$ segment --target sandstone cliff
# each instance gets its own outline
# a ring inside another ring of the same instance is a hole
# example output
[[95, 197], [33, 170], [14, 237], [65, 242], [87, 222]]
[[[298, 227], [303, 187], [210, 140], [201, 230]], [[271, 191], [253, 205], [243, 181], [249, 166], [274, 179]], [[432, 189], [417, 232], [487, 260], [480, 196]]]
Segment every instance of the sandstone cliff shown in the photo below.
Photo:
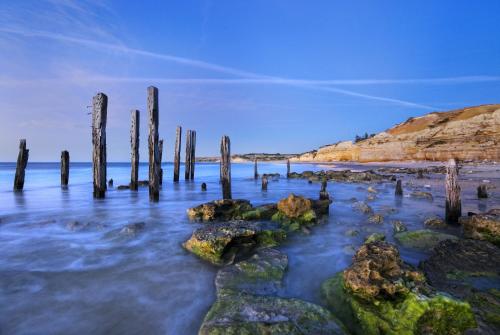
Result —
[[487, 160], [500, 161], [500, 104], [486, 105], [445, 112], [435, 112], [419, 117], [412, 118], [372, 137], [358, 142], [346, 141], [322, 147], [320, 149], [302, 154], [290, 160], [293, 161], [356, 161], [363, 162], [421, 160], [444, 161], [450, 158], [457, 158], [461, 160]]

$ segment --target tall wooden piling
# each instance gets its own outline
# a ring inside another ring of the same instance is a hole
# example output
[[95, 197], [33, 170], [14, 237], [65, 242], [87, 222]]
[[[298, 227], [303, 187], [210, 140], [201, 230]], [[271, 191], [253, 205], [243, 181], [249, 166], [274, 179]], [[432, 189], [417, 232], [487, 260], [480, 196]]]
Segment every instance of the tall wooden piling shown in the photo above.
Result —
[[130, 139], [131, 147], [131, 174], [130, 189], [136, 191], [138, 190], [138, 182], [139, 160], [139, 140], [140, 118], [140, 112], [137, 110], [131, 110], [131, 129], [130, 133], [131, 137]]
[[223, 136], [221, 140], [221, 145], [220, 149], [221, 155], [220, 168], [222, 188], [223, 199], [232, 199], [231, 184], [231, 166], [230, 143], [230, 138], [227, 136]]
[[65, 150], [61, 152], [61, 185], [63, 186], [67, 186], [69, 181], [69, 167], [70, 159], [69, 152]]
[[29, 155], [29, 151], [26, 147], [26, 140], [21, 138], [19, 146], [19, 152], [17, 161], [15, 177], [14, 182], [14, 191], [22, 191], [24, 186], [25, 175], [25, 171], [27, 164]]
[[193, 180], [194, 180], [195, 165], [195, 160], [196, 138], [196, 131], [192, 130], [191, 133], [191, 145], [190, 164], [190, 179]]
[[93, 157], [93, 196], [96, 198], [105, 198], [106, 184], [107, 179], [106, 174], [107, 163], [106, 142], [106, 134], [107, 112], [108, 99], [106, 95], [102, 93], [99, 93], [93, 97], [92, 131]]
[[174, 166], [173, 181], [175, 182], [179, 182], [180, 164], [181, 144], [182, 128], [181, 126], [177, 126], [176, 131], [176, 136], [174, 152]]
[[159, 201], [160, 168], [159, 137], [158, 131], [159, 123], [158, 91], [156, 87], [151, 86], [147, 88], [148, 96], [147, 100], [149, 120], [149, 136], [148, 140], [149, 156], [149, 193], [150, 201]]
[[403, 195], [402, 182], [400, 179], [399, 180], [398, 179], [396, 183], [395, 194], [397, 196], [401, 196]]
[[186, 133], [186, 144], [185, 163], [185, 180], [189, 180], [191, 175], [190, 171], [191, 167], [191, 153], [192, 155], [191, 146], [191, 142], [192, 138], [191, 134], [191, 130], [187, 130]]
[[287, 159], [287, 178], [291, 177], [290, 176], [290, 161], [291, 160]]
[[445, 182], [446, 196], [446, 209], [445, 216], [446, 222], [450, 224], [454, 224], [458, 223], [458, 220], [461, 215], [461, 199], [460, 194], [461, 190], [458, 181], [458, 167], [455, 159], [450, 159], [446, 168], [446, 178]]
[[163, 139], [159, 140], [159, 166], [160, 164], [159, 171], [159, 175], [160, 173], [159, 180], [159, 184], [162, 185], [163, 179], [163, 170], [161, 166], [162, 162], [163, 150]]
[[254, 179], [258, 179], [259, 176], [258, 171], [257, 163], [257, 159], [255, 157], [254, 162]]

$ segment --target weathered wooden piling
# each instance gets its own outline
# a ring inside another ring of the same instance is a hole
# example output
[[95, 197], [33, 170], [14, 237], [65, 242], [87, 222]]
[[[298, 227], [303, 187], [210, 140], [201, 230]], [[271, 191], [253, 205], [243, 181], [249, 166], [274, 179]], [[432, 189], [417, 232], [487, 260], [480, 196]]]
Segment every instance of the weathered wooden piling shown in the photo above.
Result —
[[148, 141], [149, 153], [149, 193], [150, 201], [159, 201], [160, 170], [159, 137], [158, 131], [159, 123], [158, 91], [156, 87], [151, 86], [147, 88], [148, 96], [147, 100], [149, 120], [149, 137]]
[[327, 179], [325, 178], [322, 180], [320, 193], [319, 195], [319, 199], [322, 200], [329, 200], [330, 198], [330, 196], [327, 190]]
[[268, 180], [266, 176], [263, 176], [262, 179], [262, 184], [261, 188], [263, 191], [267, 191], [268, 185]]
[[230, 138], [227, 136], [223, 136], [221, 140], [221, 145], [220, 149], [221, 155], [220, 168], [222, 189], [223, 199], [232, 199], [231, 184], [231, 166], [230, 143]]
[[401, 196], [403, 195], [402, 182], [401, 180], [397, 180], [396, 184], [395, 193], [396, 196]]
[[477, 187], [477, 195], [479, 199], [484, 198], [488, 198], [487, 187], [485, 184], [482, 184]]
[[255, 157], [254, 162], [254, 179], [258, 179], [259, 176], [258, 171], [257, 160]]
[[191, 133], [191, 146], [190, 165], [190, 179], [193, 180], [194, 180], [195, 165], [195, 160], [196, 160], [195, 156], [196, 142], [196, 131], [192, 130]]
[[417, 171], [417, 179], [423, 179], [424, 177], [423, 173], [423, 169], [421, 168], [420, 167]]
[[163, 150], [163, 139], [162, 139], [160, 140], [159, 141], [159, 166], [160, 164], [159, 173], [159, 184], [162, 185], [163, 179], [163, 170], [161, 166], [162, 162]]
[[29, 155], [29, 151], [26, 147], [26, 140], [21, 138], [19, 146], [19, 152], [17, 161], [15, 177], [14, 182], [14, 191], [22, 191], [24, 186], [25, 175], [25, 171], [27, 164]]
[[176, 136], [174, 152], [174, 167], [173, 180], [174, 182], [178, 182], [179, 180], [180, 166], [181, 144], [182, 128], [181, 126], [177, 126], [176, 131]]
[[67, 186], [69, 181], [69, 167], [70, 159], [69, 152], [65, 150], [61, 152], [61, 185], [63, 186]]
[[450, 224], [456, 224], [458, 220], [461, 215], [461, 201], [460, 192], [461, 190], [458, 181], [458, 167], [455, 159], [450, 159], [446, 168], [446, 178], [445, 182], [446, 196], [446, 210], [445, 214], [446, 222]]
[[291, 177], [290, 176], [290, 161], [291, 160], [287, 159], [287, 178]]
[[131, 149], [131, 174], [130, 189], [136, 191], [138, 190], [138, 183], [139, 161], [139, 142], [140, 116], [140, 112], [137, 110], [131, 110], [131, 129], [130, 133], [131, 139], [130, 137]]
[[114, 183], [114, 181], [111, 177], [111, 179], [109, 179], [108, 183], [108, 187], [113, 187]]
[[191, 156], [192, 152], [191, 147], [191, 141], [192, 139], [191, 130], [187, 130], [186, 133], [186, 145], [185, 164], [185, 180], [189, 180], [191, 175], [190, 168], [191, 170]]
[[93, 97], [92, 131], [93, 157], [93, 196], [96, 198], [104, 198], [106, 190], [107, 172], [106, 131], [108, 98], [104, 93], [99, 93]]
[[207, 186], [205, 182], [204, 181], [201, 185], [201, 191], [206, 191], [207, 190]]

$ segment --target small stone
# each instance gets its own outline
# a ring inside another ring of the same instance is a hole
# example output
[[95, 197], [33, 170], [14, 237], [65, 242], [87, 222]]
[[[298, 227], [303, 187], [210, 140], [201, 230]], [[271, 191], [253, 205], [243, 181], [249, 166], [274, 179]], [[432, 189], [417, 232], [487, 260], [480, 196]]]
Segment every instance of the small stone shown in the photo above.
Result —
[[406, 226], [403, 222], [399, 220], [396, 220], [392, 222], [393, 228], [393, 232], [396, 233], [404, 232], [408, 230]]
[[365, 214], [371, 214], [373, 213], [373, 209], [368, 205], [364, 202], [358, 201], [353, 204], [353, 208]]
[[378, 191], [371, 186], [369, 186], [367, 190], [368, 192], [373, 193], [378, 193]]
[[372, 223], [379, 224], [383, 223], [384, 219], [382, 215], [378, 214], [373, 214], [375, 215], [370, 216], [368, 220], [368, 222]]
[[359, 235], [359, 231], [354, 229], [348, 229], [345, 233], [346, 236], [350, 236], [353, 237]]
[[145, 228], [145, 223], [141, 222], [138, 223], [135, 223], [126, 225], [126, 226], [121, 229], [120, 234], [127, 235], [136, 235]]
[[414, 198], [423, 199], [432, 201], [433, 199], [433, 198], [432, 194], [428, 192], [419, 191], [415, 191], [411, 193], [410, 196]]
[[443, 228], [447, 226], [443, 219], [442, 219], [438, 217], [429, 217], [431, 218], [427, 218], [424, 222], [424, 224], [426, 227], [437, 228]]

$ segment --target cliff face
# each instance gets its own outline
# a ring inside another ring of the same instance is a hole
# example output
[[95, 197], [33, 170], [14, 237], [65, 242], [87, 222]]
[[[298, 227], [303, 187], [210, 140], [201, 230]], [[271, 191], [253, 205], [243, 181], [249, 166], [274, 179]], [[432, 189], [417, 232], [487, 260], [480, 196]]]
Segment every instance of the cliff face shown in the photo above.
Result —
[[356, 143], [346, 141], [322, 147], [316, 151], [305, 153], [296, 157], [292, 161], [352, 161], [367, 162], [413, 160], [425, 160], [444, 161], [450, 158], [457, 158], [461, 160], [493, 160], [500, 161], [500, 104], [486, 105], [445, 112], [437, 112], [410, 119], [370, 138]]

